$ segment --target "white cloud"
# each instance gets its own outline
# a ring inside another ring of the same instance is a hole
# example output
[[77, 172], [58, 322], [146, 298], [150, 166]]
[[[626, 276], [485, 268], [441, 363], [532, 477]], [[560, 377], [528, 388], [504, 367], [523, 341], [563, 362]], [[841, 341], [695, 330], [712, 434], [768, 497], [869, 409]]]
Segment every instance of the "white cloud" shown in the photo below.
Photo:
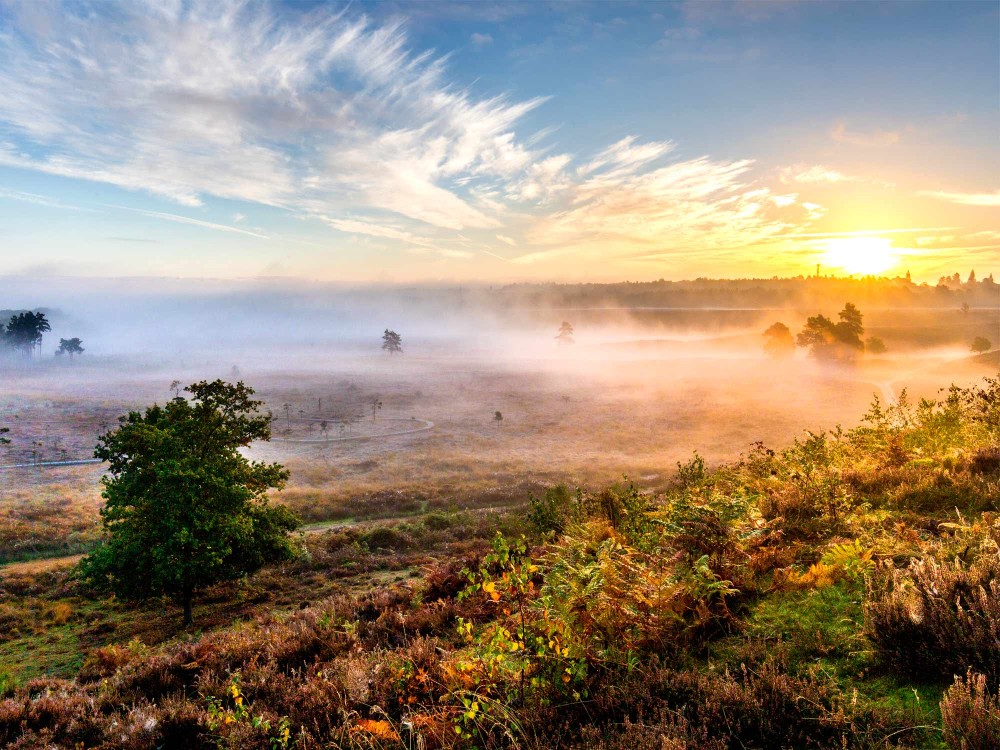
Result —
[[820, 165], [816, 165], [809, 167], [805, 165], [795, 165], [782, 170], [780, 176], [782, 181], [788, 183], [823, 184], [832, 184], [857, 180], [858, 178], [850, 176], [836, 170]]
[[[529, 247], [528, 252], [511, 262], [531, 262], [570, 253], [602, 259], [643, 252], [713, 251], [779, 236], [822, 215], [824, 208], [787, 193], [775, 194], [751, 180], [751, 162], [704, 157], [671, 162], [673, 142], [625, 137], [592, 155], [574, 156], [545, 145], [556, 129], [521, 139], [516, 128], [545, 99], [482, 98], [449, 82], [445, 58], [411, 50], [401, 23], [380, 24], [321, 6], [308, 12], [294, 5], [275, 12], [268, 4], [221, 0], [194, 0], [177, 4], [14, 5], [0, 37], [0, 122], [7, 141], [0, 141], [0, 164], [144, 191], [182, 205], [199, 206], [214, 197], [275, 206], [364, 239], [374, 247], [397, 246], [411, 253], [468, 259], [471, 248], [507, 260], [486, 248]], [[145, 211], [150, 217], [260, 238], [266, 235], [244, 227], [245, 214], [228, 214], [237, 227], [167, 212]]]
[[835, 125], [830, 134], [834, 141], [865, 147], [884, 147], [897, 144], [901, 139], [901, 133], [897, 130], [874, 130], [865, 132], [848, 130], [846, 123], [840, 122]]
[[154, 4], [36, 5], [15, 6], [9, 19], [14, 29], [0, 35], [0, 120], [16, 140], [0, 144], [0, 164], [146, 191], [188, 206], [200, 206], [207, 195], [299, 209], [330, 211], [361, 204], [400, 213], [420, 221], [449, 228], [497, 226], [497, 220], [470, 205], [455, 180], [464, 176], [484, 179], [516, 170], [532, 160], [510, 132], [515, 122], [543, 100], [512, 102], [499, 98], [478, 101], [444, 81], [444, 60], [410, 52], [400, 24], [381, 25], [325, 10], [274, 13], [266, 3], [196, 0], [167, 10]]
[[490, 34], [485, 34], [476, 32], [471, 35], [470, 40], [474, 45], [479, 47], [492, 45], [494, 40]]
[[63, 209], [77, 211], [90, 211], [86, 209], [77, 206], [69, 205], [55, 199], [39, 194], [3, 188], [0, 188], [0, 199], [20, 201], [46, 207]]
[[591, 162], [580, 169], [580, 174], [587, 174], [606, 167], [632, 169], [655, 160], [672, 150], [675, 144], [669, 142], [653, 142], [636, 145], [636, 136], [628, 136], [613, 144], [602, 152]]
[[270, 239], [267, 235], [241, 228], [216, 223], [176, 214], [112, 205], [111, 208], [129, 211], [150, 217], [178, 223], [190, 225], [222, 232], [240, 234], [261, 239]]
[[957, 204], [970, 206], [991, 207], [995, 207], [1000, 206], [1000, 190], [989, 193], [970, 193], [939, 191], [921, 191], [919, 195], [935, 198]]

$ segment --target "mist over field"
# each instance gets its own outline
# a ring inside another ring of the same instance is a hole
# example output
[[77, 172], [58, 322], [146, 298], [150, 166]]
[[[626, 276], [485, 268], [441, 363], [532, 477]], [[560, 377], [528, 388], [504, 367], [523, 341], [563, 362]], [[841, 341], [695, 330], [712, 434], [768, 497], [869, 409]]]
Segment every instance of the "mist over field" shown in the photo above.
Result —
[[1000, 148], [1000, 7], [995, 1], [561, 0], [0, 0], [0, 750], [997, 750], [1000, 746]]

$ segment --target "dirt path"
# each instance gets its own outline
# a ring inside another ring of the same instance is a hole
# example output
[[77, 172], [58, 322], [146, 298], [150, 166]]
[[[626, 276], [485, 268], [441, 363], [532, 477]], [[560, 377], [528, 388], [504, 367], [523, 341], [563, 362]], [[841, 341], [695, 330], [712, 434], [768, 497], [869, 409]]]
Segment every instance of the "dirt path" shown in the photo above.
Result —
[[[434, 423], [429, 420], [418, 418], [397, 418], [390, 417], [378, 419], [383, 422], [394, 421], [410, 423], [419, 423], [420, 426], [410, 429], [370, 435], [317, 438], [288, 438], [272, 437], [270, 442], [302, 444], [322, 444], [346, 441], [363, 441], [374, 440], [382, 438], [413, 434], [430, 430], [434, 427]], [[308, 418], [303, 421], [319, 422], [328, 421], [320, 418]]]
[[[272, 437], [270, 442], [277, 443], [300, 444], [322, 444], [352, 441], [368, 441], [429, 431], [435, 426], [432, 421], [420, 418], [387, 417], [378, 419], [384, 422], [394, 421], [420, 424], [414, 428], [371, 435], [295, 439], [289, 438]], [[103, 462], [99, 459], [76, 459], [74, 460], [48, 461], [0, 465], [0, 471], [29, 468], [51, 468], [98, 464]], [[304, 421], [321, 422], [326, 420], [319, 418], [305, 418]]]

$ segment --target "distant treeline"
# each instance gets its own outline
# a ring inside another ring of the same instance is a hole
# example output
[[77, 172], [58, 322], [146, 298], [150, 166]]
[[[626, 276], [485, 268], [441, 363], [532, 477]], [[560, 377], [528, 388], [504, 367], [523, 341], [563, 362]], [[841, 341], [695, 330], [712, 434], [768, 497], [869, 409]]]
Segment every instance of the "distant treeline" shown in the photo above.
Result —
[[989, 276], [977, 281], [972, 273], [966, 282], [956, 275], [941, 278], [937, 285], [913, 283], [908, 277], [863, 277], [859, 278], [818, 276], [762, 279], [698, 279], [687, 281], [671, 281], [561, 284], [553, 283], [523, 283], [510, 285], [494, 290], [494, 298], [505, 307], [578, 308], [609, 306], [629, 308], [657, 307], [674, 308], [782, 308], [805, 309], [839, 307], [846, 298], [866, 308], [930, 307], [935, 308], [1000, 307], [1000, 286]]

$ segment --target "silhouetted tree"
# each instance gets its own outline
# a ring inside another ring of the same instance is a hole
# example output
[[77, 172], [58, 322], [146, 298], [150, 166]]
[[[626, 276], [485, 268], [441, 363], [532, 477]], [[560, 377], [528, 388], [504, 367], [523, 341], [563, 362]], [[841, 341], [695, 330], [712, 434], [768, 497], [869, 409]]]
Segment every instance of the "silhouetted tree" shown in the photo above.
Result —
[[81, 354], [85, 351], [82, 346], [82, 342], [80, 338], [74, 337], [75, 338], [68, 339], [60, 338], [60, 344], [55, 353], [58, 357], [67, 353], [71, 360], [75, 354]]
[[170, 384], [169, 389], [174, 392], [175, 398], [180, 397], [180, 393], [181, 381], [174, 379]]
[[774, 358], [785, 358], [790, 356], [794, 353], [795, 347], [795, 340], [792, 335], [790, 329], [784, 324], [780, 322], [774, 322], [763, 334], [765, 339], [764, 348], [765, 352], [770, 356]]
[[979, 353], [984, 353], [990, 351], [992, 348], [992, 342], [988, 339], [982, 336], [978, 336], [973, 339], [970, 349], [972, 352]]
[[493, 419], [496, 422], [498, 430], [502, 427], [503, 417], [502, 413], [498, 410], [499, 411], [495, 411]]
[[10, 443], [10, 439], [3, 436], [9, 433], [9, 428], [3, 427], [0, 430], [0, 445], [6, 445]]
[[556, 338], [560, 345], [573, 344], [574, 340], [573, 336], [574, 330], [572, 325], [568, 321], [563, 321], [560, 326]]
[[4, 340], [7, 345], [14, 349], [20, 350], [26, 358], [31, 358], [36, 347], [40, 347], [44, 333], [50, 331], [51, 327], [44, 313], [40, 312], [36, 313], [30, 311], [11, 316], [4, 333]]
[[860, 311], [853, 303], [847, 303], [844, 308], [838, 315], [840, 322], [836, 323], [821, 314], [809, 317], [803, 330], [796, 337], [797, 346], [808, 347], [812, 356], [822, 360], [851, 360], [860, 352], [864, 350], [862, 316]]
[[383, 405], [381, 401], [378, 397], [375, 397], [372, 402], [372, 421], [375, 422], [376, 420], [377, 411], [381, 410]]
[[970, 311], [970, 307], [968, 303], [963, 301], [962, 305], [961, 306], [961, 311], [964, 315], [968, 315], [969, 311]]
[[262, 402], [251, 399], [254, 391], [242, 383], [234, 385], [219, 380], [198, 382], [185, 388], [192, 398], [175, 398], [162, 407], [154, 405], [142, 413], [134, 410], [120, 420], [120, 426], [101, 437], [94, 455], [110, 464], [103, 480], [105, 505], [101, 512], [106, 538], [102, 545], [79, 564], [84, 580], [132, 601], [169, 594], [183, 606], [185, 627], [192, 625], [192, 603], [196, 591], [220, 581], [242, 577], [268, 563], [290, 558], [295, 550], [289, 534], [300, 522], [285, 506], [268, 504], [267, 490], [284, 486], [289, 473], [278, 463], [251, 462], [239, 451], [257, 440], [269, 440], [271, 416], [257, 413]]
[[400, 335], [394, 331], [387, 329], [384, 331], [383, 338], [382, 349], [389, 352], [390, 355], [397, 352], [402, 353], [402, 347]]
[[875, 337], [869, 337], [865, 343], [865, 347], [866, 351], [872, 354], [880, 354], [885, 353], [887, 349], [882, 339]]

